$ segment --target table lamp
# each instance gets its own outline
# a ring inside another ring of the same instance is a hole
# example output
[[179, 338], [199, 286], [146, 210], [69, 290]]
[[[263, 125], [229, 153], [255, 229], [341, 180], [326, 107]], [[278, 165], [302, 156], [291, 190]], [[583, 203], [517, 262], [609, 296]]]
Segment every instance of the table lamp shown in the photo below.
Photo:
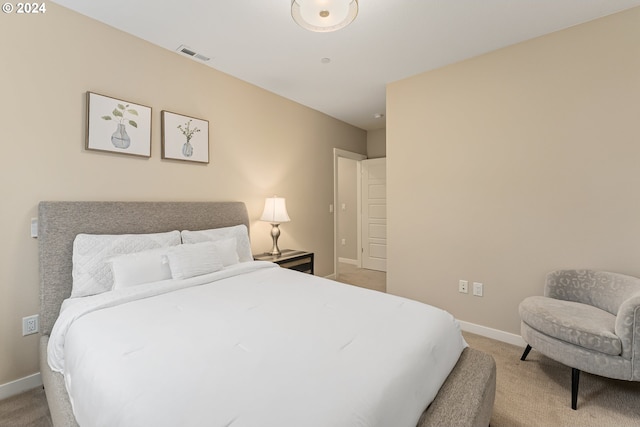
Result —
[[260, 220], [268, 222], [272, 224], [271, 234], [273, 242], [272, 250], [268, 253], [275, 256], [281, 255], [281, 252], [278, 247], [277, 242], [280, 234], [279, 225], [281, 223], [290, 221], [286, 208], [285, 198], [274, 196], [274, 197], [265, 199], [265, 205], [263, 213]]

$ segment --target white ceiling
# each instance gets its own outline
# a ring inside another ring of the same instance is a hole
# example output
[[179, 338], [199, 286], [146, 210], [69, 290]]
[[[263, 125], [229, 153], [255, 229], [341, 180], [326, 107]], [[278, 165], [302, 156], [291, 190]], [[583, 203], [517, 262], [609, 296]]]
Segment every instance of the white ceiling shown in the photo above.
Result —
[[[385, 128], [385, 119], [374, 119], [375, 113], [385, 113], [385, 85], [394, 81], [626, 9], [640, 5], [640, 0], [360, 0], [359, 14], [350, 26], [333, 33], [313, 33], [299, 27], [291, 18], [289, 0], [54, 0], [54, 2], [170, 50], [185, 45], [210, 58], [206, 65], [366, 130]], [[331, 58], [330, 64], [321, 63], [321, 58]]]

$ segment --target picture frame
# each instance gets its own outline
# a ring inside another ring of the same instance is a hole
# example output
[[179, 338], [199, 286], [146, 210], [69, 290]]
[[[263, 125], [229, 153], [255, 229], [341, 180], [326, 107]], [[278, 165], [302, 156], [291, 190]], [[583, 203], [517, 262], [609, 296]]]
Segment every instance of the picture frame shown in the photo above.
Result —
[[161, 158], [209, 164], [209, 124], [207, 120], [200, 119], [163, 110], [161, 112], [161, 129], [162, 131]]
[[91, 150], [146, 157], [151, 157], [151, 107], [126, 101], [92, 92], [87, 92], [87, 123], [85, 149]]

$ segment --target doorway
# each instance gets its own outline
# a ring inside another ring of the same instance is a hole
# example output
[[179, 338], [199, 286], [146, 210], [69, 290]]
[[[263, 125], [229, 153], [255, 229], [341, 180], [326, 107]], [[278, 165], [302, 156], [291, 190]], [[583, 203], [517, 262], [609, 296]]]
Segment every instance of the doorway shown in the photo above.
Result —
[[375, 289], [386, 287], [386, 158], [366, 160], [366, 156], [334, 148], [334, 279], [347, 275], [351, 278], [346, 282], [358, 285], [366, 282], [372, 284]]
[[[360, 231], [360, 191], [361, 182], [360, 177], [361, 171], [360, 162], [366, 159], [365, 155], [334, 148], [334, 201], [333, 205], [334, 213], [334, 278], [338, 279], [340, 259], [347, 260], [358, 268], [361, 268]], [[345, 229], [349, 229], [349, 237], [344, 235]]]

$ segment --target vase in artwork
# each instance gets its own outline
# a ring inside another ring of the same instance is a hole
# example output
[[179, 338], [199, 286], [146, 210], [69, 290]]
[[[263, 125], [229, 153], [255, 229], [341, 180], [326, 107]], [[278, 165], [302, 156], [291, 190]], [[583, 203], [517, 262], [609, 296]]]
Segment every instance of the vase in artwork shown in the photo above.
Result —
[[193, 154], [193, 147], [188, 140], [182, 147], [182, 154], [186, 157], [191, 157]]
[[129, 147], [131, 142], [129, 135], [127, 134], [125, 124], [118, 124], [117, 130], [112, 134], [111, 139], [112, 144], [117, 148], [125, 149]]

